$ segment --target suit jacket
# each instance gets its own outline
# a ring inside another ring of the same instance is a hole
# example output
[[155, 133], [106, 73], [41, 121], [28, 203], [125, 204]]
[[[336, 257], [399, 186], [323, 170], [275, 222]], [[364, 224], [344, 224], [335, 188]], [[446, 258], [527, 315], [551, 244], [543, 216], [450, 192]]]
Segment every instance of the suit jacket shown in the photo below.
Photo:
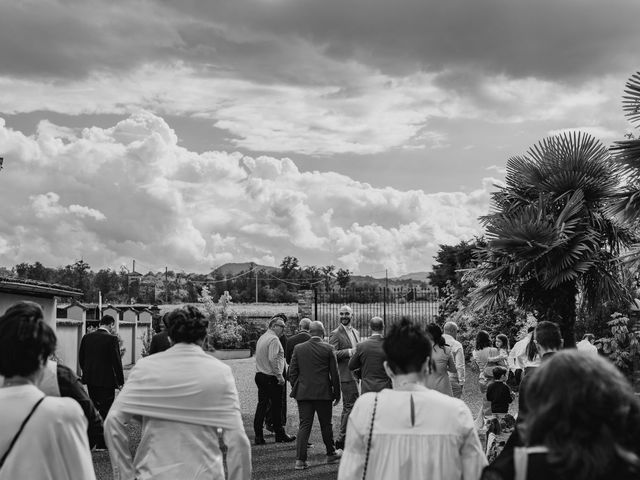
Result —
[[290, 396], [298, 400], [339, 400], [341, 395], [340, 384], [340, 377], [338, 371], [337, 363], [333, 347], [318, 337], [314, 337], [308, 341], [297, 345], [293, 351], [291, 364], [289, 370], [289, 377], [292, 387], [292, 391]]
[[[336, 355], [341, 382], [347, 382], [357, 380], [348, 366], [350, 357], [349, 350], [353, 348], [347, 332], [342, 324], [330, 333], [329, 342], [336, 350]], [[352, 329], [355, 334], [357, 340], [359, 343], [359, 333], [356, 329]]]
[[149, 350], [149, 355], [161, 352], [166, 350], [170, 348], [171, 346], [167, 331], [164, 331], [154, 335], [153, 336], [150, 343]]
[[356, 351], [349, 361], [348, 368], [352, 371], [360, 370], [362, 394], [369, 392], [378, 392], [385, 388], [392, 388], [391, 379], [387, 376], [382, 363], [387, 359], [382, 347], [383, 340], [381, 336], [377, 335], [357, 344]]
[[117, 337], [102, 329], [99, 329], [95, 331], [87, 334], [82, 338], [79, 351], [79, 363], [82, 370], [82, 379], [85, 384], [100, 387], [116, 387], [124, 384], [124, 377], [118, 341]]
[[285, 357], [287, 364], [291, 365], [292, 354], [293, 356], [293, 350], [296, 345], [303, 343], [310, 339], [311, 337], [310, 333], [306, 331], [302, 331], [288, 338], [287, 340], [285, 352]]

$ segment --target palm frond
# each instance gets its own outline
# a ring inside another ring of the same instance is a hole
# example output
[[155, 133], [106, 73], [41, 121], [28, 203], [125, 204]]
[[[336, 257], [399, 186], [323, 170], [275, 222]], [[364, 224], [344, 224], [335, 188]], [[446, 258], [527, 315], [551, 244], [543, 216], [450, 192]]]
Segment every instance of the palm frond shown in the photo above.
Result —
[[629, 79], [626, 84], [623, 99], [623, 109], [630, 122], [634, 124], [640, 124], [640, 72], [635, 72]]

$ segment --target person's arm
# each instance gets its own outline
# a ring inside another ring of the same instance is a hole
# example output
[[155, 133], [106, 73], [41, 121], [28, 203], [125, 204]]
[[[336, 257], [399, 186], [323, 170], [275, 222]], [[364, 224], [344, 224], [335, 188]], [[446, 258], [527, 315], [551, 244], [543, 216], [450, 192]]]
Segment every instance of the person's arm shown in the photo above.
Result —
[[299, 373], [298, 361], [297, 357], [297, 353], [294, 348], [294, 351], [291, 357], [291, 361], [289, 369], [289, 373], [288, 375], [289, 381], [292, 386], [296, 383]]
[[332, 394], [334, 401], [334, 407], [339, 402], [341, 398], [340, 377], [335, 354], [332, 349], [329, 361], [332, 389]]
[[480, 442], [477, 431], [474, 426], [473, 418], [471, 412], [467, 406], [463, 405], [461, 408], [461, 417], [463, 441], [460, 450], [460, 455], [462, 466], [462, 480], [477, 480], [480, 476], [484, 468], [488, 463]]
[[228, 480], [251, 480], [251, 446], [244, 429], [233, 429], [231, 430], [224, 430], [223, 436], [224, 442], [228, 449], [226, 455], [226, 460], [228, 471]]
[[462, 385], [465, 383], [465, 362], [464, 349], [461, 347], [456, 350], [455, 355], [455, 359], [454, 357], [456, 372], [457, 370], [459, 384]]
[[340, 340], [339, 336], [337, 332], [331, 332], [329, 339], [329, 343], [334, 347], [336, 355], [337, 360], [340, 361], [351, 357], [353, 352], [352, 353], [353, 348], [339, 349], [340, 345]]
[[133, 416], [119, 410], [114, 404], [108, 414], [104, 424], [105, 440], [108, 448], [112, 466], [114, 480], [135, 480], [136, 476], [131, 452], [129, 444], [129, 439], [127, 426]]
[[99, 413], [85, 390], [82, 386], [78, 377], [66, 366], [59, 364], [57, 366], [57, 378], [61, 397], [66, 397], [73, 398], [81, 407], [88, 422], [88, 426], [87, 433], [90, 447], [97, 445], [102, 443], [104, 437], [103, 428], [103, 421]]
[[362, 348], [360, 348], [356, 347], [355, 352], [351, 358], [350, 359], [348, 365], [349, 370], [354, 371], [359, 369], [362, 368], [362, 363], [361, 359], [362, 355]]
[[87, 421], [81, 409], [78, 404], [69, 400], [68, 404], [61, 408], [56, 413], [57, 418], [53, 419], [55, 424], [56, 431], [55, 435], [56, 447], [64, 456], [63, 462], [66, 463], [66, 470], [74, 473], [75, 477], [90, 480], [95, 480], [95, 475], [86, 432], [87, 428]]
[[282, 385], [284, 382], [283, 369], [284, 371], [284, 354], [282, 350], [282, 347], [278, 338], [273, 338], [269, 344], [269, 352], [268, 354], [270, 363], [272, 370], [272, 374], [278, 378], [278, 382]]
[[456, 373], [457, 371], [456, 366], [454, 360], [452, 351], [450, 349], [449, 354], [447, 360], [447, 371], [452, 373]]
[[118, 387], [122, 387], [124, 384], [124, 377], [122, 363], [122, 359], [120, 353], [119, 344], [117, 336], [113, 336], [113, 343], [114, 347], [112, 350], [112, 363], [113, 369]]
[[[338, 480], [349, 480], [362, 478], [366, 453], [367, 439], [364, 435], [368, 433], [373, 406], [373, 402], [367, 402], [366, 414], [359, 411], [363, 408], [363, 399], [370, 394], [366, 394], [356, 401], [348, 418], [347, 434], [346, 438], [345, 447], [340, 463], [338, 474]], [[360, 426], [358, 421], [364, 414], [369, 421], [366, 425]], [[380, 413], [378, 409], [376, 416]]]
[[148, 354], [151, 355], [156, 353], [159, 352], [159, 342], [158, 335], [156, 334], [154, 335], [153, 335], [150, 343], [149, 350]]

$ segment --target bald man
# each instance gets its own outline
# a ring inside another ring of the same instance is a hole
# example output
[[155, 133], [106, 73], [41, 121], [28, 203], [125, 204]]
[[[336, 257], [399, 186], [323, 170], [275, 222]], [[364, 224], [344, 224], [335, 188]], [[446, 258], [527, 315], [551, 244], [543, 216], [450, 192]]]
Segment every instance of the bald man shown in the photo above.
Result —
[[322, 323], [318, 321], [310, 322], [310, 340], [296, 345], [293, 351], [289, 374], [289, 379], [292, 385], [291, 396], [295, 398], [298, 404], [299, 416], [299, 429], [297, 437], [297, 456], [295, 466], [296, 471], [308, 468], [307, 457], [307, 447], [313, 421], [314, 415], [317, 414], [326, 451], [326, 463], [334, 463], [339, 461], [342, 452], [337, 450], [333, 441], [332, 422], [332, 406], [339, 402], [341, 394], [339, 373], [333, 347], [324, 341], [325, 330]]
[[292, 336], [287, 339], [287, 345], [285, 355], [286, 362], [290, 365], [292, 357], [293, 351], [296, 345], [303, 343], [307, 341], [311, 338], [310, 330], [311, 320], [305, 317], [300, 320], [298, 327], [298, 333]]
[[383, 338], [384, 322], [381, 317], [376, 316], [371, 319], [369, 323], [372, 334], [368, 339], [357, 344], [354, 355], [350, 358], [348, 366], [350, 370], [354, 373], [358, 371], [361, 379], [361, 393], [374, 392], [378, 392], [386, 388], [392, 388], [391, 380], [387, 375], [383, 365], [386, 358], [383, 348]]
[[339, 308], [340, 326], [331, 332], [329, 339], [329, 343], [335, 348], [339, 371], [343, 405], [340, 430], [336, 444], [336, 448], [343, 449], [347, 426], [348, 417], [355, 402], [359, 395], [357, 379], [348, 367], [349, 361], [355, 352], [357, 344], [359, 343], [359, 333], [351, 324], [353, 313], [351, 307], [344, 305]]
[[465, 360], [464, 349], [461, 343], [457, 341], [458, 327], [456, 323], [450, 321], [445, 323], [443, 336], [445, 340], [446, 344], [450, 346], [455, 365], [456, 371], [448, 373], [454, 397], [459, 398], [461, 397], [463, 391], [465, 379]]

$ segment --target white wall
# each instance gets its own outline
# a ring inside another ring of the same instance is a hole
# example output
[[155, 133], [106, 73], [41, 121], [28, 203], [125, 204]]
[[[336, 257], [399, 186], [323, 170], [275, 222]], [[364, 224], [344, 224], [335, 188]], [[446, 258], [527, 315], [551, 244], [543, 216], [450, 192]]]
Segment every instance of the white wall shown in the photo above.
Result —
[[20, 301], [32, 301], [40, 304], [44, 312], [44, 319], [48, 325], [52, 327], [55, 331], [56, 327], [56, 302], [55, 298], [45, 298], [27, 295], [28, 294], [16, 294], [0, 292], [0, 315], [4, 313], [10, 306]]
[[82, 339], [84, 322], [65, 319], [59, 319], [58, 321], [56, 334], [57, 338], [57, 349], [56, 354], [62, 363], [70, 368], [75, 372], [79, 372], [78, 357], [78, 351], [81, 338]]
[[124, 356], [122, 358], [122, 362], [123, 366], [131, 364], [135, 362], [134, 351], [136, 347], [135, 344], [135, 334], [137, 330], [135, 323], [126, 323], [120, 322], [119, 330], [119, 334], [123, 341], [124, 346], [126, 349]]

